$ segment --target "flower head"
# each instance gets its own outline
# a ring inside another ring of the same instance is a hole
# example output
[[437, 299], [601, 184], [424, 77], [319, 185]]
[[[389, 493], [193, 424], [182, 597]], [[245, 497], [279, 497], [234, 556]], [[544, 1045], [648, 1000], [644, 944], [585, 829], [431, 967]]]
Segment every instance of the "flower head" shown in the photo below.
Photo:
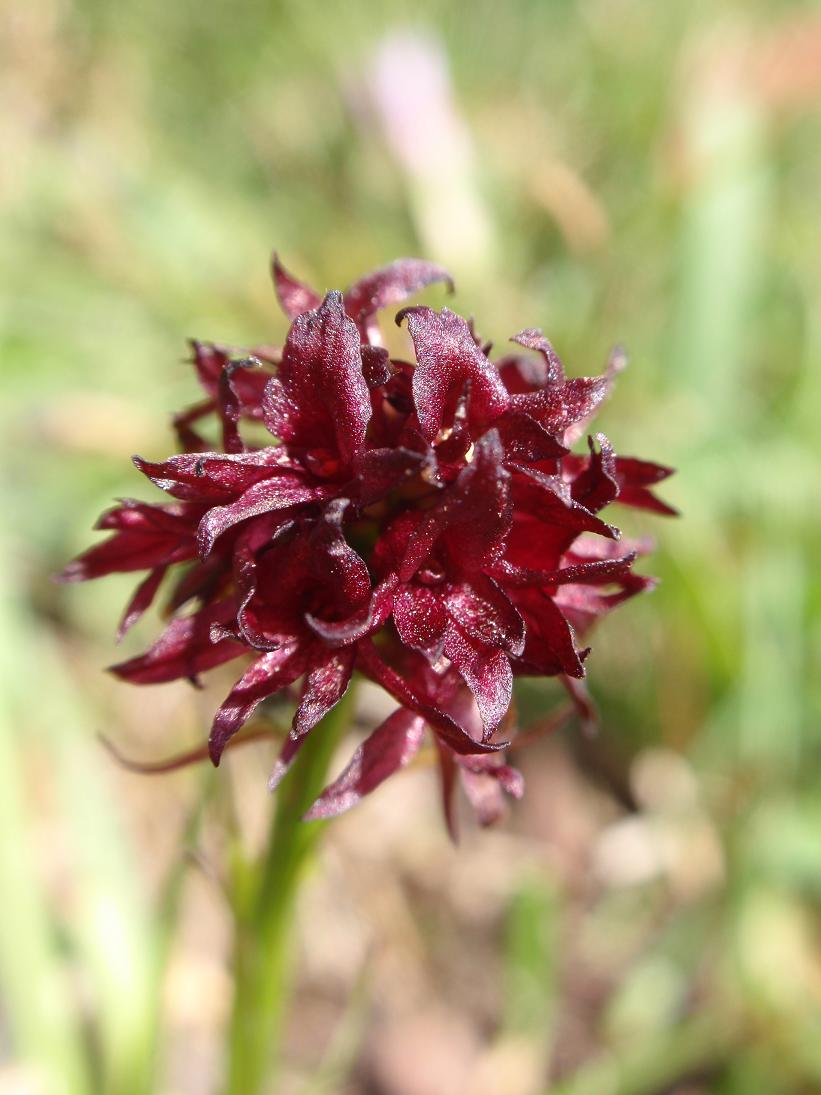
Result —
[[[428, 727], [437, 747], [449, 820], [457, 775], [483, 823], [501, 813], [502, 792], [521, 796], [522, 777], [502, 759], [514, 676], [559, 676], [583, 712], [590, 710], [581, 687], [588, 650], [579, 644], [593, 622], [654, 582], [632, 570], [646, 543], [626, 543], [600, 513], [614, 501], [664, 513], [674, 512], [651, 492], [671, 470], [639, 459], [618, 457], [602, 433], [588, 438], [587, 453], [570, 452], [607, 394], [622, 362], [617, 353], [603, 376], [568, 379], [553, 347], [538, 330], [526, 329], [512, 340], [520, 348], [494, 362], [469, 323], [447, 308], [406, 307], [395, 318], [410, 334], [415, 361], [392, 360], [383, 345], [375, 314], [435, 282], [452, 283], [440, 266], [402, 259], [324, 298], [288, 274], [275, 256], [272, 272], [278, 299], [292, 323], [284, 345], [238, 354], [223, 346], [193, 342], [193, 363], [206, 398], [174, 419], [183, 452], [157, 464], [135, 456], [136, 468], [174, 500], [166, 505], [124, 500], [98, 523], [112, 534], [68, 565], [61, 578], [73, 582], [122, 571], [147, 571], [123, 614], [121, 635], [146, 611], [167, 579], [170, 624], [146, 653], [113, 667], [114, 674], [137, 685], [197, 677], [220, 663], [242, 658], [248, 663], [215, 716], [208, 744], [214, 764], [262, 700], [297, 686], [296, 712], [270, 781], [278, 784], [306, 738], [345, 692], [355, 669], [385, 688], [399, 706], [357, 749], [347, 769], [321, 795], [308, 816], [327, 817], [349, 808], [413, 758]], [[210, 418], [218, 424], [220, 449], [209, 447], [200, 430]], [[249, 443], [254, 420], [268, 432], [266, 443]]]

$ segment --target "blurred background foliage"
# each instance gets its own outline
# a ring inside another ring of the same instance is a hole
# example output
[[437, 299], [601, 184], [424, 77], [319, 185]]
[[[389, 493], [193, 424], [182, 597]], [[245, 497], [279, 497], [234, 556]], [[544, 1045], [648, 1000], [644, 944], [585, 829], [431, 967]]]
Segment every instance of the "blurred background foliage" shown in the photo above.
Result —
[[[302, 903], [299, 989], [291, 1021], [287, 1091], [418, 1095], [560, 1092], [564, 1095], [773, 1095], [821, 1091], [821, 766], [819, 447], [821, 400], [821, 21], [816, 5], [774, 0], [649, 4], [637, 0], [354, 1], [338, 6], [293, 0], [35, 0], [1, 6], [0, 169], [3, 504], [0, 575], [0, 890], [0, 1091], [66, 1095], [218, 1092], [229, 984], [228, 915], [220, 884], [237, 841], [254, 846], [272, 809], [264, 778], [270, 745], [240, 750], [215, 778], [202, 767], [154, 780], [124, 771], [99, 744], [101, 732], [131, 756], [152, 759], [201, 742], [223, 680], [204, 695], [182, 686], [132, 691], [103, 675], [128, 578], [79, 589], [53, 587], [48, 577], [88, 541], [88, 527], [114, 496], [150, 493], [127, 462], [133, 451], [157, 457], [172, 450], [169, 413], [196, 398], [183, 341], [188, 335], [248, 345], [284, 337], [266, 271], [272, 246], [307, 281], [335, 287], [401, 254], [444, 262], [458, 283], [454, 305], [500, 346], [523, 325], [542, 325], [574, 374], [598, 372], [614, 340], [626, 343], [632, 360], [600, 422], [617, 449], [677, 466], [665, 496], [685, 513], [677, 522], [623, 517], [624, 528], [658, 537], [658, 592], [626, 607], [601, 628], [589, 666], [603, 731], [591, 742], [572, 727], [521, 752], [528, 794], [503, 827], [448, 846], [424, 762], [333, 826]], [[552, 684], [521, 692], [522, 721], [539, 722], [560, 700]], [[366, 689], [359, 718], [369, 724], [381, 701]], [[136, 650], [153, 631], [149, 621], [125, 644]]]

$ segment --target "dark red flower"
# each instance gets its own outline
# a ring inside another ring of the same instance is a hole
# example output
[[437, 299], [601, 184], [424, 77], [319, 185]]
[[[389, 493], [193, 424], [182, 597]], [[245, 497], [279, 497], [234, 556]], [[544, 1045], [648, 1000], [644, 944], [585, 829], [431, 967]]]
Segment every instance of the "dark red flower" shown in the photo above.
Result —
[[[98, 523], [113, 534], [71, 563], [61, 577], [70, 582], [133, 569], [148, 571], [125, 611], [121, 634], [149, 607], [170, 571], [169, 625], [147, 652], [112, 668], [122, 678], [141, 685], [197, 676], [223, 662], [254, 655], [215, 716], [208, 745], [214, 763], [261, 701], [300, 682], [292, 727], [270, 778], [273, 786], [281, 779], [307, 736], [344, 693], [355, 669], [382, 686], [399, 706], [360, 746], [345, 771], [325, 790], [307, 816], [325, 818], [349, 808], [412, 759], [430, 727], [439, 756], [446, 813], [451, 826], [457, 776], [483, 824], [499, 817], [503, 793], [522, 795], [522, 777], [503, 761], [500, 729], [507, 719], [515, 675], [560, 676], [585, 718], [591, 710], [581, 685], [588, 650], [577, 645], [594, 620], [653, 582], [632, 570], [647, 544], [626, 542], [599, 514], [614, 501], [667, 514], [674, 512], [651, 492], [671, 469], [615, 454], [603, 434], [590, 438], [586, 455], [569, 452], [608, 393], [622, 361], [616, 354], [604, 376], [568, 379], [554, 349], [539, 331], [527, 329], [513, 339], [522, 349], [493, 363], [468, 322], [446, 308], [409, 307], [395, 317], [409, 332], [416, 361], [392, 360], [382, 345], [375, 314], [434, 282], [452, 283], [443, 269], [414, 259], [400, 260], [323, 299], [273, 259], [276, 294], [292, 323], [284, 347], [237, 353], [217, 345], [193, 342], [193, 362], [206, 398], [174, 420], [185, 452], [158, 463], [135, 457], [136, 468], [176, 501], [163, 506], [125, 500]], [[216, 446], [199, 431], [215, 420]], [[271, 434], [268, 444], [258, 442], [262, 426]]]

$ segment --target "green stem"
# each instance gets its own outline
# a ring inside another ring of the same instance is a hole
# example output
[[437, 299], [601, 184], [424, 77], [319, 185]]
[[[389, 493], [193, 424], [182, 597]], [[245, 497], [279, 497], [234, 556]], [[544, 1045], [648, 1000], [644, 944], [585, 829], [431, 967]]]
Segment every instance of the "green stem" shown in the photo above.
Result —
[[281, 1032], [289, 989], [292, 953], [292, 927], [296, 894], [304, 867], [324, 826], [322, 822], [304, 823], [301, 819], [322, 789], [334, 749], [348, 725], [352, 707], [352, 686], [345, 696], [311, 732], [277, 794], [273, 833], [257, 878], [253, 879], [250, 895], [239, 903], [235, 932], [234, 973], [235, 995], [229, 1035], [229, 1066], [226, 1095], [259, 1095], [277, 1090], [275, 1077], [279, 1066]]

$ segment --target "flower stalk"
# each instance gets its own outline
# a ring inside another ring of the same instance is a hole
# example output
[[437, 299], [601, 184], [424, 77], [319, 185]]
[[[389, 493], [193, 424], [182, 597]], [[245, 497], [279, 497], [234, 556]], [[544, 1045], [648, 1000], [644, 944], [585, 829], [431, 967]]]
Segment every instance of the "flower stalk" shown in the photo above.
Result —
[[324, 786], [333, 753], [352, 720], [354, 686], [350, 687], [340, 702], [321, 720], [306, 742], [278, 793], [269, 843], [253, 880], [240, 879], [235, 926], [234, 963], [235, 994], [229, 1034], [229, 1056], [226, 1095], [251, 1095], [276, 1089], [276, 1077], [280, 1067], [283, 1024], [292, 978], [294, 912], [301, 879], [326, 822], [301, 820]]

